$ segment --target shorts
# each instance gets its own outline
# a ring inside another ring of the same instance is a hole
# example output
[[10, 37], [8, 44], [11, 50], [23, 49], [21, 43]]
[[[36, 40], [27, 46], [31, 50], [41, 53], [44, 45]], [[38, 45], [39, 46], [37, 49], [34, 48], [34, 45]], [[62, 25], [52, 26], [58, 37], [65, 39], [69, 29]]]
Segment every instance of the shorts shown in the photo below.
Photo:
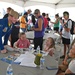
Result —
[[62, 37], [62, 43], [65, 44], [69, 45], [70, 43], [70, 39], [69, 39]]
[[59, 27], [54, 27], [55, 32], [56, 31], [59, 31]]

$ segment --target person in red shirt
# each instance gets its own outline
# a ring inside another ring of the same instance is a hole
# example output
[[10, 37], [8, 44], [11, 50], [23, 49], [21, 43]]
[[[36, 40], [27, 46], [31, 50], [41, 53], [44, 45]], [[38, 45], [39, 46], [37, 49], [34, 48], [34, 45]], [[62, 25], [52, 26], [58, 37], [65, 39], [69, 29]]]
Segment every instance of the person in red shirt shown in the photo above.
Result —
[[21, 34], [20, 32], [19, 39], [14, 43], [14, 47], [17, 48], [29, 48], [30, 43], [28, 39], [26, 37], [25, 33], [23, 31]]
[[44, 27], [47, 28], [48, 22], [47, 18], [45, 18], [45, 13], [42, 13], [42, 14], [44, 21]]

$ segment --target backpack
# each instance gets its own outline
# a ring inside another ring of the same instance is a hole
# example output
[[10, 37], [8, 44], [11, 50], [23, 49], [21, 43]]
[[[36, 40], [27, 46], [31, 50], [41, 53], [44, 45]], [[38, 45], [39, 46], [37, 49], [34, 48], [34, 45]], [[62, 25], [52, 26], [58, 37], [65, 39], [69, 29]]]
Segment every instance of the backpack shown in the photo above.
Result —
[[75, 27], [74, 29], [75, 23], [73, 20], [69, 19], [67, 22], [67, 26], [68, 25], [68, 21], [71, 20], [72, 22], [72, 26], [70, 30], [70, 32], [73, 36], [75, 29], [74, 31]]

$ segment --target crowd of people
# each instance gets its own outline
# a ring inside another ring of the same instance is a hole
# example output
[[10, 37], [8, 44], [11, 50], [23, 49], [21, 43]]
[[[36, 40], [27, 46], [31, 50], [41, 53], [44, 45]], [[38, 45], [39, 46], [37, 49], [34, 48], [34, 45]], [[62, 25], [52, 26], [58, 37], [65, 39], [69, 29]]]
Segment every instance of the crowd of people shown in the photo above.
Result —
[[[64, 58], [64, 60], [62, 64], [60, 65], [58, 70], [57, 75], [63, 75], [73, 73], [75, 73], [75, 44], [74, 42], [71, 48], [70, 46], [71, 42], [69, 41], [71, 41], [70, 36], [71, 38], [71, 33], [70, 33], [72, 26], [72, 21], [73, 20], [69, 19], [69, 12], [65, 11], [64, 13], [63, 11], [63, 19], [59, 17], [59, 14], [55, 14], [55, 20], [56, 18], [55, 22], [52, 22], [50, 18], [49, 19], [49, 15], [43, 12], [41, 16], [41, 13], [39, 9], [35, 9], [34, 14], [30, 13], [32, 12], [31, 9], [27, 9], [29, 10], [23, 14], [24, 15], [19, 18], [19, 13], [15, 11], [12, 8], [8, 7], [7, 10], [7, 15], [6, 13], [2, 19], [0, 19], [0, 52], [2, 53], [6, 53], [7, 51], [4, 46], [7, 45], [8, 45], [8, 40], [10, 40], [10, 44], [11, 42], [10, 46], [16, 48], [29, 48], [30, 44], [31, 44], [29, 40], [29, 39], [26, 38], [25, 32], [30, 31], [34, 31], [34, 40], [33, 42], [35, 51], [39, 45], [40, 49], [40, 50], [44, 50], [46, 53], [47, 51], [50, 56], [54, 56], [53, 55], [56, 49], [55, 46], [55, 42], [53, 38], [52, 39], [50, 35], [49, 38], [46, 39], [44, 43], [43, 40], [44, 34], [46, 29], [52, 30], [49, 24], [50, 23], [54, 24], [53, 29], [53, 30], [61, 36], [63, 47], [64, 45], [64, 52], [63, 56], [59, 57], [62, 58]], [[68, 56], [72, 58], [71, 62], [69, 64], [67, 61]], [[67, 50], [69, 50], [69, 54], [66, 54]], [[63, 66], [65, 70], [64, 71], [63, 73]], [[15, 26], [18, 24], [20, 26]], [[3, 39], [2, 41], [2, 37], [4, 37]], [[3, 41], [4, 39], [4, 43]]]

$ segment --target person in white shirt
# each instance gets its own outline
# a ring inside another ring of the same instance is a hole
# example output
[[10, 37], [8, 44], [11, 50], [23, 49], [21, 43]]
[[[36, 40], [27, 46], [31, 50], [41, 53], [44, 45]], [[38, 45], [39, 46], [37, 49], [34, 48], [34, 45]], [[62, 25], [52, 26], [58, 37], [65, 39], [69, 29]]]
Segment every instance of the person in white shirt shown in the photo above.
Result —
[[73, 21], [69, 20], [69, 14], [66, 10], [63, 14], [64, 20], [62, 34], [61, 32], [62, 38], [62, 42], [64, 46], [64, 55], [60, 58], [64, 58], [66, 54], [67, 46], [69, 50], [70, 40], [70, 35], [71, 37], [70, 31], [72, 26], [72, 22]]

